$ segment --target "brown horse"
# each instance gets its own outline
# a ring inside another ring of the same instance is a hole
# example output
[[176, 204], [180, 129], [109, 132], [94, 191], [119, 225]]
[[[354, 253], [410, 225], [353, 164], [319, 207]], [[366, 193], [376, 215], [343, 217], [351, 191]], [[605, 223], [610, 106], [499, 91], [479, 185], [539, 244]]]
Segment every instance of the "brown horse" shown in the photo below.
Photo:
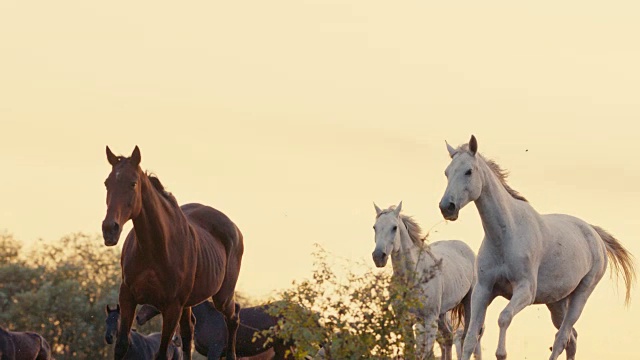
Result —
[[167, 350], [171, 339], [179, 323], [184, 359], [190, 360], [194, 325], [192, 321], [191, 308], [211, 297], [216, 307], [225, 317], [228, 335], [228, 345], [227, 359], [235, 360], [235, 342], [239, 319], [235, 309], [234, 293], [239, 274], [244, 247], [242, 234], [235, 224], [223, 213], [208, 206], [193, 203], [179, 206], [175, 198], [165, 190], [157, 177], [145, 173], [140, 169], [141, 154], [137, 145], [130, 157], [115, 156], [107, 146], [107, 158], [113, 169], [105, 182], [107, 190], [107, 214], [101, 226], [106, 247], [117, 245], [124, 224], [131, 219], [134, 224], [124, 243], [121, 260], [122, 278], [119, 295], [121, 322], [114, 353], [114, 360], [122, 360], [129, 346], [129, 335], [137, 304], [151, 304], [160, 310], [163, 316], [162, 337], [157, 359], [167, 360]]
[[52, 360], [50, 347], [46, 340], [39, 334], [31, 332], [18, 332], [8, 331], [0, 327], [0, 360]]

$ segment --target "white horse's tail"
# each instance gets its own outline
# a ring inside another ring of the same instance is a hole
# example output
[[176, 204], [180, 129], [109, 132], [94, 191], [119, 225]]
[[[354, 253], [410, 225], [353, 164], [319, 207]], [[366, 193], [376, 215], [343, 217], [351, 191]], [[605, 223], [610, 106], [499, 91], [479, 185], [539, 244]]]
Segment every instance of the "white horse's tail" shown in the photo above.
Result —
[[609, 257], [611, 270], [618, 276], [621, 272], [624, 279], [626, 290], [625, 305], [628, 305], [630, 301], [630, 294], [631, 288], [636, 276], [635, 267], [633, 260], [633, 255], [612, 235], [600, 227], [598, 226], [591, 225], [601, 237], [605, 244], [608, 257]]
[[459, 326], [462, 325], [465, 317], [465, 311], [463, 303], [460, 303], [454, 307], [451, 311], [451, 326], [454, 333], [456, 328], [457, 330]]

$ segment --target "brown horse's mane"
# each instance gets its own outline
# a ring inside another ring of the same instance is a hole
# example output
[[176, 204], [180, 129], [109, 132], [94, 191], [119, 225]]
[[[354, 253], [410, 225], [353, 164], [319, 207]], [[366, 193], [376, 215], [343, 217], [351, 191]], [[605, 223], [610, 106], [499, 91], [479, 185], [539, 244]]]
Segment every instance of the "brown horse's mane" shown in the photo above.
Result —
[[155, 174], [147, 172], [143, 173], [146, 175], [150, 183], [151, 183], [155, 190], [159, 192], [163, 197], [164, 198], [174, 205], [178, 207], [179, 207], [177, 201], [173, 195], [173, 194], [167, 191], [159, 179]]

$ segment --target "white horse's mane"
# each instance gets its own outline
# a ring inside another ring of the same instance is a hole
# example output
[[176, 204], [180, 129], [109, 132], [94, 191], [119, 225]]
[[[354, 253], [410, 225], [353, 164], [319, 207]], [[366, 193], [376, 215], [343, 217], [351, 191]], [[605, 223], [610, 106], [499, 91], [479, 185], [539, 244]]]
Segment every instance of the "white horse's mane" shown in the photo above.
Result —
[[[426, 237], [422, 235], [422, 229], [418, 223], [411, 216], [400, 214], [400, 217], [407, 229], [410, 238], [414, 244], [419, 245], [424, 244]], [[397, 206], [393, 205], [387, 209], [383, 210], [377, 217], [381, 216], [381, 215], [393, 212]]]
[[[479, 153], [476, 153], [488, 166], [496, 176], [503, 186], [512, 197], [518, 200], [529, 202], [526, 198], [517, 191], [510, 187], [510, 185], [506, 182], [509, 172], [503, 168], [493, 160], [488, 159]], [[473, 155], [469, 149], [469, 144], [463, 144], [456, 149], [452, 157], [459, 153], [464, 152]]]

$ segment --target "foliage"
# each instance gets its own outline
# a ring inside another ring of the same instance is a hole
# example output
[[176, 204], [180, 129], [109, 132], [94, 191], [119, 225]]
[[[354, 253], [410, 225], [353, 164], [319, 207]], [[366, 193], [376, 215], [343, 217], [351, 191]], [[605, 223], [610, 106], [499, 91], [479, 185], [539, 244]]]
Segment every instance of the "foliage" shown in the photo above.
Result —
[[[112, 347], [104, 343], [105, 304], [117, 304], [118, 288], [121, 280], [119, 248], [105, 247], [100, 237], [77, 233], [50, 243], [40, 242], [30, 251], [25, 251], [19, 242], [8, 234], [0, 234], [0, 326], [17, 331], [35, 331], [44, 336], [50, 344], [56, 359], [107, 359], [113, 357]], [[334, 270], [341, 266], [329, 261], [329, 254], [320, 248], [314, 253], [316, 260], [312, 279], [294, 283], [294, 287], [281, 293], [279, 298], [286, 301], [273, 303], [268, 310], [272, 315], [282, 316], [278, 326], [257, 336], [290, 338], [296, 342], [295, 357], [301, 359], [308, 355], [314, 356], [322, 346], [326, 359], [385, 359], [398, 357], [413, 358], [415, 342], [412, 327], [415, 321], [411, 312], [422, 307], [413, 288], [421, 281], [428, 281], [432, 274], [412, 275], [402, 279], [393, 278], [388, 271], [371, 269], [360, 263], [363, 273], [357, 274], [358, 267], [348, 260], [343, 260], [341, 276]], [[162, 319], [160, 315], [139, 329], [142, 333], [159, 331]], [[237, 293], [237, 300], [243, 307], [255, 305], [256, 301]]]
[[302, 359], [306, 356], [320, 356], [318, 351], [322, 346], [323, 357], [327, 359], [388, 359], [402, 356], [406, 358], [415, 358], [415, 341], [412, 327], [415, 322], [413, 313], [420, 310], [423, 302], [415, 288], [419, 283], [431, 279], [437, 269], [430, 269], [426, 274], [411, 274], [402, 279], [392, 276], [388, 271], [373, 270], [367, 266], [363, 274], [356, 274], [353, 261], [343, 260], [343, 274], [342, 278], [333, 269], [337, 266], [329, 263], [329, 254], [319, 247], [315, 253], [313, 279], [293, 283], [293, 289], [284, 290], [279, 296], [286, 301], [272, 305], [269, 309], [270, 314], [282, 317], [277, 327], [256, 336], [267, 336], [271, 340], [276, 337], [291, 339], [296, 343], [294, 354], [297, 359]]
[[[101, 238], [80, 233], [72, 234], [53, 242], [39, 241], [30, 251], [26, 251], [18, 240], [8, 233], [0, 233], [0, 326], [17, 331], [34, 331], [42, 335], [50, 344], [55, 358], [59, 360], [74, 359], [113, 359], [113, 346], [105, 344], [105, 304], [114, 306], [118, 301], [118, 293], [121, 280], [120, 251], [117, 247], [105, 247]], [[142, 333], [146, 334], [161, 330], [162, 317], [158, 316], [137, 329]], [[252, 306], [256, 301], [247, 296], [237, 293], [237, 300], [243, 306]]]
[[39, 242], [27, 256], [23, 258], [22, 247], [11, 235], [4, 235], [0, 240], [0, 253], [4, 257], [0, 261], [0, 321], [4, 327], [14, 330], [26, 330], [38, 332], [49, 342], [57, 359], [87, 359], [106, 358], [110, 349], [104, 344], [104, 306], [106, 302], [115, 303], [117, 298], [117, 287], [120, 281], [119, 252], [116, 248], [105, 248], [98, 237], [81, 234], [71, 234], [54, 243]]

